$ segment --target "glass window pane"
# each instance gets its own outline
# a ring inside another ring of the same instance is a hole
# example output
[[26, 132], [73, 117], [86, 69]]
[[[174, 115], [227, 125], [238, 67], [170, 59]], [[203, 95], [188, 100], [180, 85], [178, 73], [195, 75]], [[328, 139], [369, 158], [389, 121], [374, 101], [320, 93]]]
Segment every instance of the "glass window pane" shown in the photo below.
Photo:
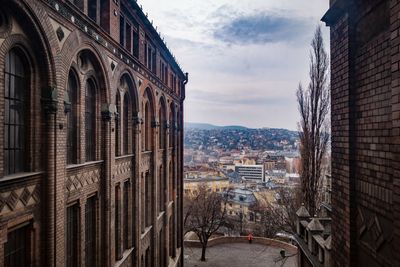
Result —
[[95, 90], [94, 83], [92, 80], [88, 80], [86, 88], [86, 97], [85, 110], [86, 108], [85, 115], [86, 140], [86, 161], [91, 161], [95, 160], [95, 118], [96, 120], [95, 113]]
[[26, 101], [27, 85], [27, 80], [24, 63], [26, 61], [21, 51], [15, 48], [10, 51], [6, 56], [5, 73], [6, 89], [4, 102], [5, 104], [4, 109], [5, 107], [4, 129], [5, 133], [4, 138], [4, 146], [5, 154], [9, 151], [4, 162], [5, 175], [25, 170], [25, 137], [26, 107], [28, 103]]
[[67, 115], [67, 164], [72, 164], [77, 163], [77, 126], [78, 128], [77, 121], [77, 98], [78, 84], [76, 76], [72, 71], [70, 71], [68, 79], [67, 91], [71, 105], [71, 108]]
[[15, 76], [14, 78], [13, 73], [10, 73], [9, 78], [10, 80], [9, 93], [8, 97], [13, 98], [15, 97]]

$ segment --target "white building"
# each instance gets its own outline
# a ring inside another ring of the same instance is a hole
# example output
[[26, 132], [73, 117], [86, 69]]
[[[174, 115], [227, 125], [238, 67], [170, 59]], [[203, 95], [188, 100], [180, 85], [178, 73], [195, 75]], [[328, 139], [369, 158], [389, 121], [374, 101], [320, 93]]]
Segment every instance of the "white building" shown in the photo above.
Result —
[[250, 181], [259, 182], [265, 182], [265, 178], [264, 167], [263, 165], [236, 165], [235, 167], [235, 171], [239, 174], [242, 179], [245, 179]]

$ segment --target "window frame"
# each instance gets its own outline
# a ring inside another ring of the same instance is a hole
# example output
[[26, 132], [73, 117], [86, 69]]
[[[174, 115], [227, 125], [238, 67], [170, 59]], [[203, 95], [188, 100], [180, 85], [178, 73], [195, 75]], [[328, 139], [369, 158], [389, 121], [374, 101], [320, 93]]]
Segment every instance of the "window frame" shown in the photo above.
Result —
[[121, 120], [121, 99], [119, 90], [117, 90], [116, 99], [116, 109], [117, 113], [115, 117], [115, 156], [117, 156], [117, 157], [121, 155], [120, 150], [121, 150], [120, 146], [121, 140]]
[[[12, 47], [7, 53], [5, 57], [4, 68], [4, 119], [3, 123], [4, 129], [4, 136], [3, 147], [4, 155], [3, 162], [4, 174], [5, 176], [28, 171], [28, 161], [27, 157], [29, 144], [29, 121], [30, 123], [29, 110], [31, 99], [29, 93], [31, 86], [31, 70], [27, 54], [19, 47]], [[15, 102], [19, 103], [19, 106], [23, 108], [22, 112], [18, 114], [18, 110], [12, 110], [11, 106]], [[22, 79], [18, 83], [23, 88], [18, 90], [21, 92], [16, 92], [17, 88], [17, 78]], [[12, 70], [18, 63], [20, 65], [19, 74], [16, 69]], [[13, 151], [12, 155], [13, 161], [7, 160], [11, 158], [10, 151]], [[19, 98], [14, 94], [21, 94], [23, 95]], [[16, 118], [23, 119], [16, 122]], [[17, 56], [19, 61], [14, 61]], [[9, 94], [12, 90], [14, 95]], [[15, 155], [17, 150], [19, 156]], [[11, 56], [15, 59], [12, 61]], [[16, 142], [19, 144], [17, 148]]]
[[[66, 267], [72, 267], [76, 266], [80, 263], [79, 259], [80, 237], [80, 208], [78, 203], [75, 203], [66, 207], [66, 253], [65, 257], [66, 263]], [[71, 262], [68, 260], [72, 260]]]
[[[80, 86], [79, 85], [79, 80], [77, 75], [75, 71], [71, 69], [69, 72], [67, 84], [67, 93], [69, 98], [70, 104], [70, 109], [67, 115], [67, 165], [76, 164], [78, 163], [78, 131], [79, 121], [78, 117], [79, 112], [78, 108], [79, 90]], [[74, 92], [71, 92], [70, 83], [70, 78], [75, 79], [75, 88]]]
[[[85, 156], [86, 162], [96, 161], [96, 122], [97, 118], [96, 114], [97, 112], [96, 108], [97, 104], [97, 87], [95, 79], [91, 77], [86, 80], [85, 93]], [[89, 98], [87, 93], [91, 91], [92, 94]], [[89, 85], [93, 86], [89, 90]]]
[[[4, 243], [4, 267], [19, 266], [31, 266], [32, 262], [32, 252], [33, 254], [32, 247], [32, 236], [33, 226], [31, 222], [32, 221], [28, 221], [8, 230], [7, 237], [7, 242]], [[18, 242], [23, 243], [17, 248], [13, 248], [10, 253], [10, 244], [16, 245]], [[23, 236], [14, 236], [14, 234], [19, 234]], [[24, 250], [21, 254], [20, 250]], [[24, 265], [19, 265], [22, 263]], [[12, 239], [16, 238], [16, 240]]]
[[122, 151], [124, 155], [126, 155], [130, 154], [129, 147], [129, 139], [130, 135], [129, 126], [130, 102], [130, 98], [128, 92], [125, 92], [123, 100], [122, 128], [122, 142], [123, 146]]
[[[95, 195], [90, 197], [86, 200], [85, 209], [85, 267], [92, 267], [96, 266], [97, 260], [96, 262], [97, 240], [97, 196]], [[92, 255], [87, 252], [90, 251]]]

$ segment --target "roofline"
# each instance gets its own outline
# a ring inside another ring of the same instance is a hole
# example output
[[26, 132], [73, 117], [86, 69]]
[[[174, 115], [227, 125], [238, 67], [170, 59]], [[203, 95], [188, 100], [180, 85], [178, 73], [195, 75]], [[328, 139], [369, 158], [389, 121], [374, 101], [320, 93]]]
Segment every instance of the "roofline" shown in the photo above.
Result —
[[127, 0], [127, 2], [131, 4], [132, 8], [134, 8], [137, 12], [138, 10], [137, 14], [143, 22], [148, 28], [157, 40], [157, 41], [167, 54], [170, 58], [170, 62], [172, 62], [174, 66], [179, 72], [182, 76], [182, 77], [186, 77], [187, 73], [186, 74], [176, 60], [174, 56], [167, 46], [163, 39], [161, 38], [160, 34], [154, 27], [154, 26], [146, 14], [144, 14], [142, 5], [139, 6], [139, 5], [136, 0]]

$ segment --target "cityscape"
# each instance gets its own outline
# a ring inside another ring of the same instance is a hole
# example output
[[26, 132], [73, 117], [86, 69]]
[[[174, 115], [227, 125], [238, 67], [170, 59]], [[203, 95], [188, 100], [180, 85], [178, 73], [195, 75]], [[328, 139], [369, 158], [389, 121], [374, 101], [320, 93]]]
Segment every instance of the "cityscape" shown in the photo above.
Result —
[[206, 0], [198, 1], [176, 0], [0, 0], [0, 267], [354, 267], [400, 267], [400, 0]]
[[[299, 150], [300, 140], [298, 132], [281, 129], [251, 129], [241, 126], [227, 126], [223, 127], [207, 124], [187, 123], [184, 138], [184, 197], [189, 198], [185, 203], [191, 203], [190, 199], [197, 198], [203, 187], [211, 192], [225, 196], [226, 202], [222, 207], [225, 213], [225, 222], [213, 235], [216, 239], [226, 237], [230, 238], [250, 235], [282, 241], [289, 244], [296, 244], [297, 227], [295, 223], [298, 211], [295, 207], [301, 207], [298, 197], [300, 185], [301, 159]], [[325, 155], [323, 166], [323, 176], [322, 183], [319, 189], [320, 201], [320, 220], [324, 228], [329, 229], [331, 221], [329, 218], [332, 211], [331, 200], [331, 188], [330, 152]], [[273, 264], [282, 264], [289, 266], [295, 266], [295, 260], [289, 257], [278, 258], [270, 255], [270, 260], [264, 260]], [[199, 238], [192, 231], [185, 236], [186, 243], [190, 244]], [[329, 250], [325, 249], [324, 242], [321, 242], [324, 260], [329, 265]], [[330, 240], [330, 231], [325, 230], [322, 240]], [[189, 257], [189, 263], [195, 265], [193, 259]], [[199, 256], [194, 253], [191, 257]]]

